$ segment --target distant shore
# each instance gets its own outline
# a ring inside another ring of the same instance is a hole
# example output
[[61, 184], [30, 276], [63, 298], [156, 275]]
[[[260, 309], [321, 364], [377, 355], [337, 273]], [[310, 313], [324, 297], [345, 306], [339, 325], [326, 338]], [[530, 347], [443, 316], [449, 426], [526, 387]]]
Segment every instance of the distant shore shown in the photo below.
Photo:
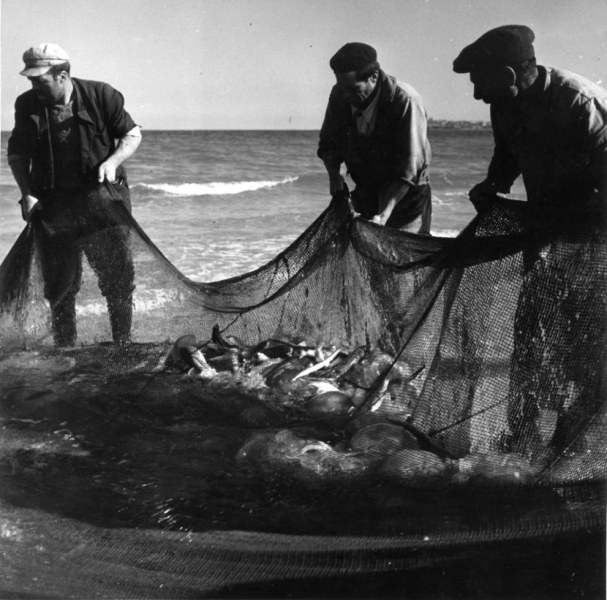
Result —
[[[429, 129], [447, 129], [474, 130], [491, 129], [491, 124], [487, 121], [448, 120], [442, 119], [433, 119], [431, 118], [427, 120]], [[243, 129], [240, 131], [318, 131], [314, 129], [309, 130], [307, 129], [270, 129], [266, 130], [252, 129]], [[160, 132], [181, 131], [169, 129], [146, 129], [146, 131], [153, 132], [157, 131]], [[9, 130], [2, 130], [0, 133], [3, 136], [8, 136], [12, 132]], [[191, 131], [222, 131], [221, 129], [200, 129]], [[233, 131], [230, 128], [223, 131]], [[183, 131], [188, 131], [190, 130], [180, 130]]]
[[491, 129], [491, 123], [487, 121], [473, 121], [459, 120], [455, 121], [451, 120], [435, 119], [430, 118], [428, 121], [428, 128], [453, 129]]

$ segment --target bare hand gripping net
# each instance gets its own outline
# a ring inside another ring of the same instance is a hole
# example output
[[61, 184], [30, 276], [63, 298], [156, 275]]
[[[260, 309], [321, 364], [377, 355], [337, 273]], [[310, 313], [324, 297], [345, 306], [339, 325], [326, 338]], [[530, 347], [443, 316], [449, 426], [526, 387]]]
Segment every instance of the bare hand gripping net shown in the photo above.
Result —
[[[75, 295], [76, 345], [54, 348], [52, 320], [59, 318], [47, 301], [41, 274], [41, 221], [28, 224], [0, 268], [0, 534], [4, 564], [0, 578], [1, 597], [25, 594], [48, 597], [201, 597], [331, 593], [344, 596], [418, 591], [442, 585], [469, 591], [485, 575], [492, 588], [531, 585], [533, 573], [547, 585], [576, 592], [605, 565], [599, 550], [604, 541], [607, 462], [605, 401], [607, 266], [605, 234], [572, 224], [558, 232], [525, 230], [525, 204], [498, 199], [454, 239], [415, 236], [350, 218], [345, 197], [335, 197], [325, 212], [286, 250], [255, 272], [215, 283], [191, 282], [163, 257], [108, 187], [98, 187], [84, 200], [88, 218], [73, 230], [84, 260], [81, 275], [65, 276], [65, 294]], [[86, 260], [101, 248], [119, 255], [108, 284]], [[130, 330], [132, 344], [112, 344], [111, 339]], [[508, 572], [508, 584], [495, 576]]]

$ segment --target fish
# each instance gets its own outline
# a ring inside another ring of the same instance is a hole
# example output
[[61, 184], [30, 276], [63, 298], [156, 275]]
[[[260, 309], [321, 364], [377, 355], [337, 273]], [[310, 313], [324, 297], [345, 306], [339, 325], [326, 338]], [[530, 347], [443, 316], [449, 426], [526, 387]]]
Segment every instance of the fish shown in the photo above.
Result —
[[395, 424], [384, 422], [378, 422], [380, 423], [370, 424], [358, 430], [350, 439], [349, 446], [352, 451], [360, 452], [374, 456], [387, 456], [405, 448], [412, 449], [419, 449], [419, 445], [415, 436], [405, 429]]
[[173, 344], [161, 362], [160, 360], [159, 366], [184, 368], [184, 365], [193, 366], [192, 363], [188, 365], [189, 353], [186, 349], [188, 347], [196, 347], [196, 337], [192, 334], [186, 334], [179, 337]]
[[366, 346], [359, 346], [349, 354], [340, 362], [330, 370], [330, 376], [338, 381], [356, 364], [363, 358], [366, 350]]
[[455, 458], [443, 446], [439, 440], [423, 431], [413, 423], [412, 416], [408, 414], [401, 414], [395, 413], [385, 416], [386, 420], [402, 427], [415, 436], [421, 449], [429, 451], [443, 458]]
[[298, 348], [296, 345], [286, 341], [270, 338], [263, 341], [254, 346], [253, 350], [254, 354], [263, 355], [269, 359], [284, 358], [291, 357]]
[[347, 373], [347, 381], [361, 388], [369, 389], [374, 386], [380, 376], [384, 375], [388, 368], [392, 366], [394, 362], [394, 358], [390, 355], [378, 349], [367, 349], [362, 357]]
[[388, 479], [405, 487], [420, 489], [442, 489], [450, 483], [452, 471], [450, 465], [435, 454], [426, 450], [412, 449], [403, 449], [391, 455], [382, 465], [379, 470], [380, 474]]
[[318, 417], [347, 414], [353, 407], [347, 395], [338, 391], [329, 391], [311, 397], [305, 402], [304, 409], [309, 416]]
[[329, 366], [333, 360], [342, 350], [338, 349], [328, 357], [305, 369], [295, 376], [294, 379], [298, 379], [305, 376]]
[[244, 350], [248, 348], [247, 344], [246, 344], [239, 338], [235, 336], [231, 335], [227, 336], [223, 336], [219, 329], [219, 325], [215, 324], [212, 329], [212, 334], [211, 338], [214, 343], [221, 349], [226, 350], [235, 349]]
[[175, 342], [167, 354], [163, 362], [165, 367], [175, 367], [187, 371], [188, 375], [209, 378], [213, 377], [217, 372], [208, 364], [204, 355], [197, 345], [196, 338], [193, 334], [186, 334], [179, 337]]
[[534, 468], [524, 456], [514, 453], [505, 453], [490, 452], [486, 453], [471, 453], [453, 462], [458, 469], [454, 477], [454, 482], [485, 486], [490, 485], [523, 485], [533, 483], [538, 475], [538, 469]]
[[277, 386], [281, 386], [292, 381], [295, 376], [303, 370], [310, 366], [312, 358], [308, 357], [291, 357], [278, 364], [272, 366], [267, 372], [261, 371], [267, 385], [271, 387]]
[[304, 343], [299, 343], [271, 338], [266, 339], [256, 344], [247, 344], [241, 339], [233, 335], [223, 335], [219, 328], [219, 324], [215, 324], [212, 329], [211, 340], [219, 349], [225, 351], [234, 350], [238, 351], [240, 358], [244, 360], [250, 360], [254, 359], [256, 355], [263, 355], [269, 359], [276, 358], [287, 358], [298, 352], [303, 352], [316, 350], [314, 346], [310, 346]]

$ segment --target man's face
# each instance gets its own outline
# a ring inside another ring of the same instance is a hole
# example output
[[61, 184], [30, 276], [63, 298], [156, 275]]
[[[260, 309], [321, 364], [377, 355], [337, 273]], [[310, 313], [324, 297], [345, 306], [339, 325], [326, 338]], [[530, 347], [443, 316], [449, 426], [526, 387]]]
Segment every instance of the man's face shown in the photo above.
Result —
[[503, 69], [481, 69], [470, 72], [470, 80], [474, 87], [474, 99], [481, 100], [487, 104], [491, 104], [499, 102], [504, 99], [512, 97], [511, 82], [508, 78], [508, 72]]
[[34, 91], [41, 102], [49, 107], [63, 101], [65, 94], [67, 75], [64, 71], [59, 74], [54, 76], [47, 73], [36, 77], [28, 77]]
[[342, 92], [344, 100], [357, 107], [361, 106], [374, 90], [377, 83], [377, 74], [373, 74], [364, 80], [357, 80], [356, 72], [352, 72], [336, 74], [337, 84]]

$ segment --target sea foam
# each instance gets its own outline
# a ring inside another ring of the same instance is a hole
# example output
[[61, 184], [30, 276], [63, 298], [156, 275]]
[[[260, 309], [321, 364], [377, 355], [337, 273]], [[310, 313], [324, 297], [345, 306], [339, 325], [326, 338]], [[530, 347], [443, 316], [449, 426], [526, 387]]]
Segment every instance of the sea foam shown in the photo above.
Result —
[[175, 196], [184, 196], [227, 195], [235, 194], [269, 188], [294, 182], [300, 178], [297, 176], [292, 176], [276, 181], [271, 180], [227, 182], [192, 183], [170, 184], [166, 183], [154, 184], [139, 184], [136, 186], [150, 190], [158, 191]]

